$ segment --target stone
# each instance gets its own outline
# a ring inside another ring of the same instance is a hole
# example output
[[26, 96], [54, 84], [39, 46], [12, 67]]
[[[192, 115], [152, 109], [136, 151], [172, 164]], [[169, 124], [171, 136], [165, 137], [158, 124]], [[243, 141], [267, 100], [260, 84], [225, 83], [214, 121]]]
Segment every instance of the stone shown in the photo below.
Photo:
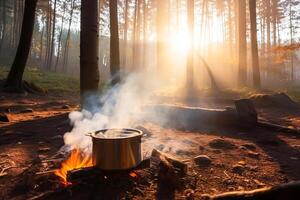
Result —
[[233, 166], [231, 171], [233, 172], [231, 173], [235, 173], [240, 175], [245, 171], [245, 167], [239, 164], [237, 164]]
[[209, 145], [210, 147], [215, 149], [230, 150], [238, 148], [236, 147], [237, 146], [228, 141], [223, 139], [215, 139], [211, 141], [210, 140]]
[[10, 122], [9, 118], [6, 114], [2, 113], [0, 113], [0, 122]]
[[194, 162], [200, 167], [209, 167], [212, 163], [212, 161], [210, 157], [206, 155], [198, 155], [200, 156], [196, 156], [194, 159]]

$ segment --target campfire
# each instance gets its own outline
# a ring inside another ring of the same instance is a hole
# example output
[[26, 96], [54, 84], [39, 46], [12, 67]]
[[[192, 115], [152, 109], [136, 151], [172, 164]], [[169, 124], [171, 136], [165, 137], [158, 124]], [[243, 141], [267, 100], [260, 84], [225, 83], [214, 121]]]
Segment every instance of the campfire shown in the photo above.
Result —
[[93, 165], [91, 156], [81, 152], [80, 149], [75, 149], [73, 150], [72, 150], [68, 158], [61, 164], [61, 168], [55, 171], [54, 173], [61, 178], [64, 184], [66, 185], [70, 184], [67, 180], [67, 175], [68, 171], [75, 170], [73, 169], [78, 169], [88, 167], [94, 166]]
[[92, 179], [100, 173], [104, 175], [100, 172], [122, 171], [126, 171], [126, 175], [136, 179], [137, 175], [133, 170], [141, 167], [145, 167], [145, 162], [148, 167], [150, 164], [150, 160], [148, 159], [143, 160], [141, 154], [141, 138], [143, 134], [142, 131], [134, 129], [106, 129], [85, 135], [92, 137], [93, 145], [93, 150], [92, 154], [83, 153], [79, 148], [72, 150], [67, 159], [61, 163], [61, 168], [55, 171], [55, 175], [60, 177], [64, 185], [68, 185], [72, 184], [72, 179], [76, 178], [77, 179], [89, 177]]

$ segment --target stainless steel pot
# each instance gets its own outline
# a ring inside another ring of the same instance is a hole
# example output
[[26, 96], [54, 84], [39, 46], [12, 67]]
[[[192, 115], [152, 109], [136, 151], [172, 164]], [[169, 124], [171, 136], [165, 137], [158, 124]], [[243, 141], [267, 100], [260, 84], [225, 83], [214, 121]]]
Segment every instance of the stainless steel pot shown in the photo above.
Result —
[[[133, 129], [103, 129], [87, 135], [92, 137], [93, 146], [92, 153], [93, 165], [103, 170], [119, 170], [130, 169], [135, 167], [140, 164], [142, 160], [141, 139], [143, 132], [139, 130]], [[116, 137], [109, 136], [107, 134], [115, 133]]]

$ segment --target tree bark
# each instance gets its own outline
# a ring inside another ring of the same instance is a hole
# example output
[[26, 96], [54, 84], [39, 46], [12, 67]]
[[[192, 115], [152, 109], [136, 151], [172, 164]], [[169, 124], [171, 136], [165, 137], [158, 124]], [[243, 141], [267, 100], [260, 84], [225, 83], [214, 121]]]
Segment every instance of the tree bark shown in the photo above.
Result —
[[72, 20], [74, 9], [75, 0], [72, 0], [70, 15], [68, 29], [67, 33], [66, 40], [64, 47], [63, 60], [63, 72], [65, 72], [68, 64], [68, 51], [70, 39], [70, 35], [71, 31]]
[[238, 83], [240, 87], [246, 86], [247, 80], [247, 52], [246, 33], [246, 1], [244, 0], [238, 0], [238, 15], [239, 37], [238, 35], [239, 41], [239, 58], [238, 77]]
[[99, 77], [98, 61], [99, 47], [99, 19], [98, 4], [98, 0], [81, 0], [81, 22], [80, 45], [80, 85], [81, 101], [82, 105], [86, 103], [86, 98], [89, 93], [98, 91]]
[[189, 36], [190, 39], [189, 44], [189, 49], [187, 61], [186, 82], [186, 84], [187, 88], [192, 89], [194, 88], [194, 50], [193, 46], [194, 40], [194, 0], [188, 0], [187, 5], [187, 13]]
[[51, 70], [52, 66], [53, 57], [54, 51], [54, 40], [55, 36], [56, 20], [56, 12], [57, 4], [57, 0], [54, 0], [54, 7], [53, 16], [52, 21], [53, 19], [52, 26], [51, 42], [50, 47], [50, 52], [48, 60], [49, 60], [48, 62], [48, 66], [47, 68]]
[[119, 44], [119, 40], [118, 21], [117, 2], [118, 1], [109, 1], [110, 19], [110, 35], [111, 33], [110, 40], [110, 65], [111, 81], [112, 85], [114, 85], [120, 82], [120, 59]]
[[256, 0], [249, 0], [250, 21], [251, 25], [251, 51], [252, 61], [253, 79], [253, 83], [255, 88], [260, 89], [261, 87], [260, 73], [259, 58], [258, 53], [257, 34], [257, 30], [256, 11]]
[[168, 5], [167, 0], [158, 0], [157, 3], [157, 12], [156, 21], [157, 41], [157, 64], [158, 70], [160, 73], [158, 74], [166, 74], [166, 67], [167, 63], [166, 62], [166, 58], [168, 31]]
[[1, 53], [4, 42], [4, 40], [6, 32], [6, 0], [3, 0], [2, 3], [2, 18], [1, 16], [2, 20], [1, 18], [2, 22], [2, 29], [0, 45], [0, 53]]
[[125, 68], [127, 64], [127, 51], [128, 29], [128, 12], [129, 0], [126, 0], [125, 2], [125, 6], [124, 21], [125, 21], [124, 26], [124, 48], [123, 46], [124, 51], [123, 62], [122, 64]]
[[64, 3], [63, 7], [64, 5], [63, 12], [61, 18], [62, 18], [61, 21], [61, 28], [58, 38], [58, 42], [57, 55], [55, 65], [55, 73], [57, 70], [58, 65], [61, 52], [61, 42], [64, 26], [64, 20], [66, 7], [66, 3]]
[[37, 2], [37, 0], [25, 0], [24, 14], [23, 18], [21, 34], [20, 39], [15, 58], [9, 73], [6, 81], [5, 88], [9, 91], [15, 92], [19, 92], [23, 91], [22, 80], [22, 79], [26, 64], [30, 49], [30, 46], [32, 38], [35, 17], [35, 13]]

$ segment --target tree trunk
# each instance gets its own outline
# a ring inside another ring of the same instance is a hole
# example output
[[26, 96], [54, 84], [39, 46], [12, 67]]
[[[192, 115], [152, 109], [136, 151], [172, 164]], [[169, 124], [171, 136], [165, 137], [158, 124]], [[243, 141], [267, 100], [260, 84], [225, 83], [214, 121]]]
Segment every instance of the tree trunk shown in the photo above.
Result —
[[129, 0], [126, 0], [125, 2], [125, 6], [124, 21], [125, 21], [124, 24], [124, 43], [123, 47], [124, 51], [123, 62], [122, 64], [125, 68], [127, 64], [127, 51], [128, 29], [128, 12]]
[[47, 33], [46, 41], [46, 45], [45, 45], [46, 47], [45, 54], [43, 67], [48, 69], [48, 65], [50, 49], [51, 31], [51, 6], [50, 1], [47, 1], [47, 7], [46, 24], [46, 35]]
[[147, 27], [148, 29], [147, 24], [148, 12], [148, 8], [147, 1], [145, 0], [143, 0], [143, 56], [142, 54], [143, 58], [142, 59], [143, 63], [143, 67], [144, 71], [146, 69], [147, 61]]
[[99, 47], [99, 19], [98, 4], [98, 0], [81, 0], [81, 22], [80, 45], [80, 84], [81, 102], [83, 106], [86, 102], [86, 98], [89, 93], [98, 91], [99, 77], [98, 61]]
[[[292, 13], [292, 2], [293, 1], [289, 0], [289, 21], [290, 37], [290, 43], [292, 46], [293, 42], [293, 28]], [[294, 59], [293, 52], [291, 52], [290, 54], [291, 62], [290, 60], [291, 66], [291, 80], [293, 83], [294, 77]]]
[[55, 65], [55, 71], [56, 73], [59, 61], [61, 50], [61, 42], [64, 26], [64, 20], [66, 5], [66, 3], [64, 3], [64, 5], [62, 6], [64, 6], [62, 15], [61, 18], [62, 16], [61, 23], [61, 28], [58, 38], [58, 44], [57, 55]]
[[194, 40], [194, 0], [188, 0], [187, 5], [187, 13], [189, 36], [190, 41], [189, 42], [189, 49], [187, 61], [186, 82], [186, 85], [188, 89], [193, 89], [194, 87], [194, 50], [193, 46]]
[[50, 47], [50, 52], [48, 60], [49, 60], [48, 63], [48, 69], [52, 70], [50, 69], [52, 69], [52, 65], [54, 50], [54, 40], [55, 36], [56, 20], [56, 12], [57, 4], [57, 0], [54, 0], [54, 7], [53, 16], [52, 20], [53, 18], [52, 27], [52, 32], [51, 37], [52, 35]]
[[22, 79], [27, 60], [30, 49], [30, 45], [31, 43], [34, 25], [35, 15], [35, 11], [37, 3], [37, 0], [25, 0], [24, 14], [23, 18], [21, 34], [20, 39], [15, 58], [7, 78], [5, 86], [8, 92], [9, 91], [13, 91], [19, 92], [23, 91], [22, 83]]
[[246, 1], [244, 0], [238, 0], [238, 12], [239, 36], [239, 56], [238, 83], [240, 87], [246, 86], [247, 80], [247, 52], [246, 33]]
[[4, 44], [4, 40], [6, 33], [6, 0], [3, 0], [2, 3], [2, 18], [1, 16], [2, 20], [2, 31], [1, 35], [0, 48], [0, 53], [2, 52], [2, 48]]
[[252, 61], [253, 79], [253, 83], [255, 88], [260, 89], [261, 87], [260, 73], [259, 60], [258, 53], [257, 34], [257, 30], [256, 11], [256, 0], [249, 0], [250, 21], [251, 25], [251, 49]]
[[39, 54], [40, 52], [39, 56], [40, 64], [42, 67], [43, 58], [42, 60], [43, 56], [44, 42], [43, 43], [44, 39], [44, 36], [45, 28], [43, 25], [40, 41], [40, 50]]
[[64, 48], [63, 59], [63, 72], [65, 72], [68, 64], [68, 51], [70, 39], [70, 34], [71, 30], [72, 20], [74, 9], [75, 0], [72, 0], [70, 16], [69, 21], [68, 29], [67, 33], [66, 40]]
[[141, 42], [140, 38], [141, 34], [141, 0], [138, 0], [137, 3], [136, 8], [137, 6], [136, 19], [136, 26], [135, 30], [136, 32], [134, 40], [134, 46], [133, 57], [134, 65], [133, 63], [134, 70], [138, 70], [136, 69], [140, 68], [141, 60], [141, 55], [140, 50]]
[[138, 5], [139, 4], [138, 0], [135, 0], [134, 7], [133, 25], [132, 44], [132, 50], [131, 63], [133, 64], [131, 64], [134, 69], [135, 69], [136, 60], [135, 56], [136, 50], [136, 42], [137, 26], [137, 13], [139, 8]]
[[272, 17], [273, 31], [272, 29], [273, 33], [273, 46], [277, 46], [277, 21], [278, 11], [277, 13], [278, 5], [278, 0], [272, 0]]
[[157, 41], [157, 66], [160, 73], [158, 74], [164, 74], [165, 76], [166, 70], [166, 64], [167, 66], [166, 59], [166, 51], [167, 47], [168, 29], [168, 5], [167, 0], [160, 0], [158, 1], [157, 2], [157, 12], [156, 21]]
[[111, 80], [112, 85], [114, 85], [120, 82], [120, 59], [119, 44], [119, 40], [118, 21], [117, 2], [118, 1], [109, 1], [110, 19], [110, 35], [111, 33], [110, 40], [110, 69], [112, 81]]

